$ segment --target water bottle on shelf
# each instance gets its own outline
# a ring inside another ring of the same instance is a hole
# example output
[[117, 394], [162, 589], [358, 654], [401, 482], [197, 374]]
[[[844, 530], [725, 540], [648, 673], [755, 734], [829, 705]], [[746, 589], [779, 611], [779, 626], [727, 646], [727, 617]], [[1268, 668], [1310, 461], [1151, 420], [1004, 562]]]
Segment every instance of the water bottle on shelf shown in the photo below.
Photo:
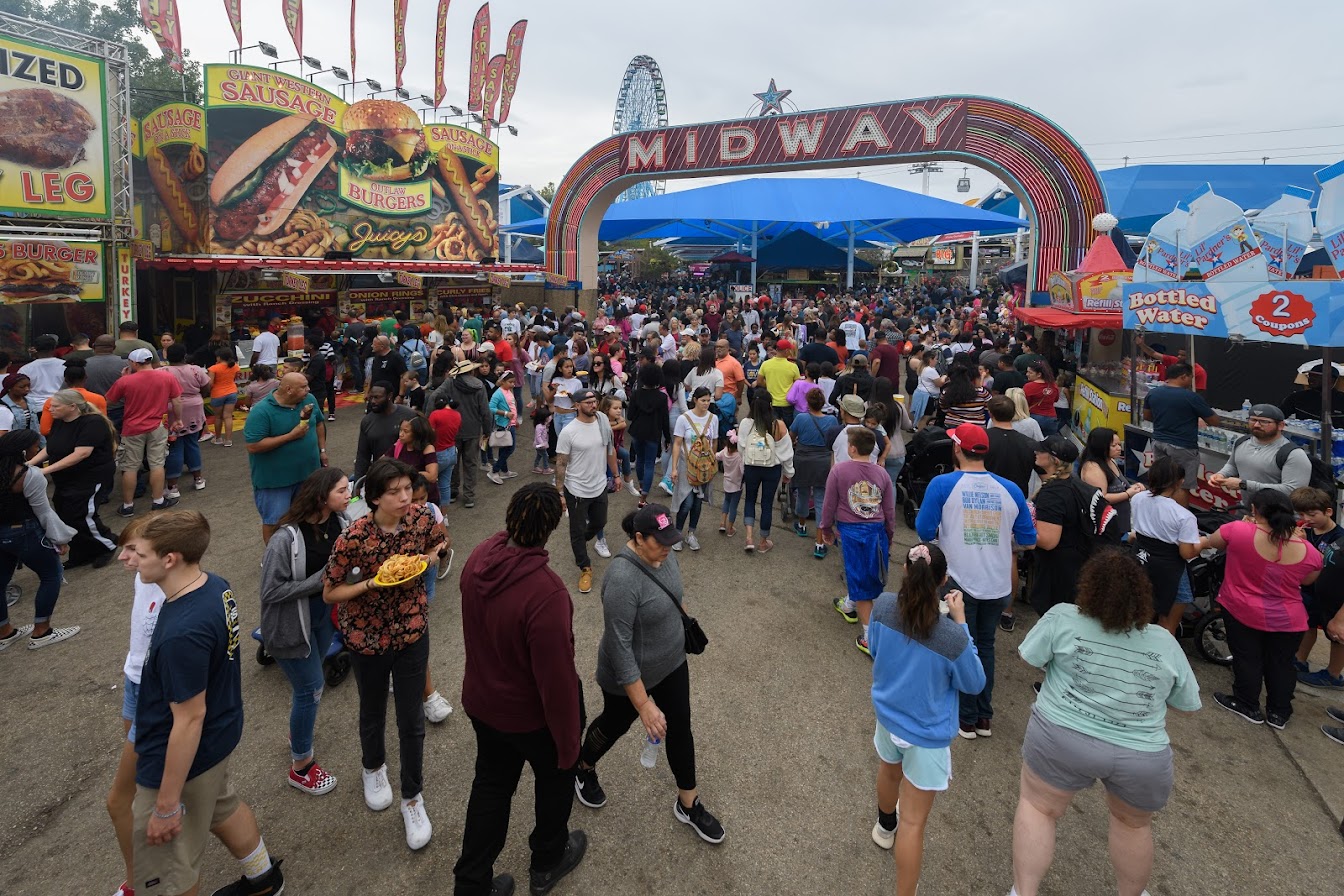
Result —
[[640, 762], [642, 766], [648, 769], [652, 769], [656, 767], [661, 743], [660, 739], [654, 738], [646, 734], [640, 753]]
[[1241, 407], [1242, 420], [1245, 420], [1249, 418], [1252, 405], [1249, 398], [1244, 398]]

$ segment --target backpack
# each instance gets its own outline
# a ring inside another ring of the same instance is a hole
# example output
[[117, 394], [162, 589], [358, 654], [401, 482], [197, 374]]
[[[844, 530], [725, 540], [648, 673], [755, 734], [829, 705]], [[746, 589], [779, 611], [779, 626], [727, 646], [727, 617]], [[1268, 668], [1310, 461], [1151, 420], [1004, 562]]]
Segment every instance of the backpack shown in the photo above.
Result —
[[776, 461], [775, 440], [770, 433], [762, 434], [757, 431], [753, 421], [751, 426], [739, 426], [739, 449], [743, 455], [744, 464], [751, 466], [774, 466]]
[[[407, 365], [408, 370], [417, 371], [425, 369], [427, 365], [425, 357], [421, 350], [427, 346], [419, 339], [406, 341], [400, 348], [401, 353]], [[418, 345], [420, 349], [413, 349], [412, 344]]]
[[1079, 506], [1079, 528], [1087, 536], [1085, 542], [1088, 555], [1106, 547], [1120, 547], [1123, 535], [1119, 521], [1119, 514], [1111, 504], [1107, 502], [1102, 491], [1082, 481], [1075, 476], [1071, 476], [1068, 481], [1073, 487]]
[[708, 420], [703, 428], [697, 430], [694, 424], [688, 420], [688, 424], [695, 436], [688, 447], [686, 462], [688, 484], [694, 487], [705, 485], [712, 481], [717, 473], [718, 465], [714, 447], [705, 432], [708, 427]]
[[[1281, 446], [1276, 452], [1275, 463], [1281, 472], [1292, 452], [1300, 450], [1307, 454], [1310, 465], [1309, 487], [1323, 491], [1330, 496], [1332, 503], [1338, 504], [1338, 485], [1331, 467], [1320, 458], [1311, 455], [1301, 446], [1290, 442]], [[1245, 434], [1234, 441], [1231, 452], [1234, 457], [1236, 449], [1252, 437]]]

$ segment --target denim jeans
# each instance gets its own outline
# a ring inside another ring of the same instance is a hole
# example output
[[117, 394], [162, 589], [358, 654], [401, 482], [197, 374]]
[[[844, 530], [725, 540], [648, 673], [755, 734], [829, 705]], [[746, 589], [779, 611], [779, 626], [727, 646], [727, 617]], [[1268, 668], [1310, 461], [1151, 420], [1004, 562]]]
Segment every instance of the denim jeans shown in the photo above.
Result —
[[453, 472], [458, 460], [458, 449], [455, 445], [442, 451], [436, 452], [436, 458], [439, 470], [438, 477], [440, 504], [447, 505], [452, 500], [452, 484]]
[[1048, 416], [1033, 414], [1030, 417], [1037, 422], [1044, 436], [1048, 437], [1058, 432], [1061, 421], [1055, 415]]
[[510, 426], [508, 430], [514, 439], [514, 445], [504, 446], [497, 447], [497, 457], [492, 466], [493, 471], [497, 474], [509, 472], [507, 463], [508, 459], [514, 452], [517, 438], [516, 426]]
[[726, 515], [730, 524], [735, 524], [742, 491], [731, 492], [725, 492], [722, 504], [722, 513]]
[[825, 486], [819, 487], [800, 487], [795, 489], [795, 513], [799, 523], [803, 525], [809, 513], [810, 506], [815, 505], [817, 519], [820, 520], [825, 491]]
[[313, 619], [309, 655], [304, 658], [277, 658], [277, 663], [289, 681], [292, 692], [290, 719], [290, 740], [291, 758], [295, 763], [311, 759], [313, 755], [313, 737], [317, 714], [324, 687], [324, 660], [334, 634], [330, 613], [320, 596], [307, 598], [305, 602], [317, 601], [322, 612], [309, 612]]
[[[40, 624], [50, 620], [59, 597], [63, 577], [61, 560], [46, 538], [41, 524], [34, 519], [18, 525], [0, 527], [0, 594], [7, 588], [20, 561], [39, 577], [39, 585], [35, 597], [34, 622]], [[0, 600], [0, 627], [9, 621], [8, 607]]]
[[169, 482], [179, 479], [184, 469], [188, 472], [195, 473], [202, 471], [202, 458], [199, 446], [200, 432], [180, 433], [170, 442], [165, 463], [165, 477]]
[[760, 496], [759, 534], [761, 539], [768, 538], [771, 527], [775, 494], [782, 476], [782, 467], [778, 465], [768, 467], [754, 466], [746, 466], [744, 472], [744, 487], [745, 493], [744, 522], [749, 527], [755, 527], [757, 523], [756, 511], [758, 492]]
[[549, 459], [547, 455], [547, 449], [544, 447], [535, 447], [534, 469], [539, 470], [544, 470], [549, 468]]
[[652, 487], [659, 447], [657, 441], [644, 441], [634, 438], [631, 443], [631, 449], [634, 458], [636, 474], [639, 481], [641, 491], [647, 498]]
[[905, 455], [897, 458], [888, 457], [885, 464], [885, 468], [892, 482], [894, 487], [906, 461]]
[[676, 527], [680, 530], [684, 529], [688, 519], [690, 531], [695, 531], [700, 519], [703, 501], [698, 487], [693, 487], [676, 511]]
[[[979, 694], [969, 694], [963, 693], [959, 695], [959, 722], [974, 725], [980, 719], [993, 719], [992, 695], [994, 684], [995, 660], [995, 639], [1000, 615], [1009, 605], [1010, 597], [988, 600], [980, 600], [966, 593], [964, 602], [966, 621], [986, 677], [985, 686]], [[948, 584], [949, 589], [961, 588], [950, 578]]]

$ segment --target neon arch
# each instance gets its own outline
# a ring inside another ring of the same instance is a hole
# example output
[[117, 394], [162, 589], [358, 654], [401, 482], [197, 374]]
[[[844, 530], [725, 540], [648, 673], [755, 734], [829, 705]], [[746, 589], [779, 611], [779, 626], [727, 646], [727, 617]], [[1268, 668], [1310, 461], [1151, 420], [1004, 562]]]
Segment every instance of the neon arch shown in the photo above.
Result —
[[546, 264], [548, 271], [593, 289], [597, 278], [597, 236], [602, 214], [621, 192], [637, 181], [876, 165], [932, 160], [963, 160], [994, 173], [1018, 195], [1035, 232], [1028, 283], [1043, 292], [1050, 273], [1076, 267], [1090, 243], [1092, 217], [1105, 210], [1105, 192], [1098, 173], [1080, 146], [1062, 129], [1030, 109], [999, 99], [974, 96], [945, 96], [656, 129], [616, 135], [597, 143], [576, 162], [558, 186], [547, 225]]

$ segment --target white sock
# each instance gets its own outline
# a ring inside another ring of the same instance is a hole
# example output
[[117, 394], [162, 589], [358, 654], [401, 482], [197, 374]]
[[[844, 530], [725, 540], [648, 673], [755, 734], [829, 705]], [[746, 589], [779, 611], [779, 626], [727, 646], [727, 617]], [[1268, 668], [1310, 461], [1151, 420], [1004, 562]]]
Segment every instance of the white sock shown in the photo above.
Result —
[[272, 862], [264, 842], [264, 838], [259, 838], [259, 842], [256, 848], [247, 856], [240, 860], [244, 877], [251, 881], [255, 881], [266, 875], [272, 869]]
[[865, 641], [867, 641], [869, 629], [869, 624], [862, 624], [863, 633], [863, 637]]

